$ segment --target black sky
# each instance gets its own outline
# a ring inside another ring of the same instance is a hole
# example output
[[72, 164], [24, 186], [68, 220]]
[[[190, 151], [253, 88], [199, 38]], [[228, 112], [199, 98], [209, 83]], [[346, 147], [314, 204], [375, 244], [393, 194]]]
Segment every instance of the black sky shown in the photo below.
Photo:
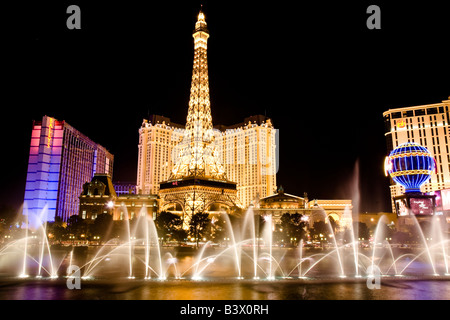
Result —
[[[355, 173], [359, 167], [360, 211], [390, 211], [388, 184], [382, 168], [386, 150], [382, 112], [392, 108], [440, 102], [450, 95], [448, 40], [450, 29], [443, 2], [427, 1], [419, 5], [404, 1], [353, 1], [344, 3], [332, 1], [306, 3], [246, 1], [202, 1], [211, 36], [208, 45], [208, 56], [213, 124], [234, 124], [253, 114], [267, 114], [280, 132], [280, 164], [276, 182], [290, 193], [300, 195], [307, 191], [310, 198], [355, 198]], [[9, 5], [5, 11], [4, 59], [2, 118], [2, 178], [0, 202], [17, 207], [23, 202], [32, 120], [48, 115], [67, 122], [115, 154], [114, 180], [136, 180], [138, 131], [144, 117], [149, 114], [160, 114], [184, 125], [187, 113], [193, 56], [192, 32], [201, 1], [167, 1], [156, 3], [93, 1], [39, 1]], [[381, 30], [368, 30], [366, 8], [373, 3], [381, 7]], [[68, 30], [66, 9], [72, 3], [81, 7], [81, 30]]]

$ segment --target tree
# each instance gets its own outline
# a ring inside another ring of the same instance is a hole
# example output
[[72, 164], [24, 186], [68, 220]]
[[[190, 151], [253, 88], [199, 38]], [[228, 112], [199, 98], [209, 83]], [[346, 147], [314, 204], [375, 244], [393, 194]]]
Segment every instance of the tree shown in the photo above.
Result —
[[353, 221], [352, 228], [353, 226], [353, 235], [350, 228], [346, 226], [345, 227], [341, 234], [344, 243], [353, 243], [354, 241], [363, 240], [369, 240], [370, 236], [370, 231], [366, 224], [362, 222], [358, 221]]
[[392, 237], [394, 243], [407, 243], [411, 242], [411, 234], [407, 232], [404, 232], [398, 231], [394, 233]]
[[124, 220], [114, 220], [112, 224], [112, 229], [110, 237], [113, 238], [125, 239], [127, 235], [126, 221]]
[[175, 214], [168, 212], [163, 211], [156, 217], [155, 221], [155, 225], [157, 229], [159, 235], [163, 240], [163, 242], [171, 239], [172, 238], [176, 238], [179, 242], [181, 236], [183, 240], [185, 235], [186, 234], [180, 231], [183, 223], [181, 217]]
[[172, 239], [178, 242], [184, 242], [187, 237], [187, 231], [181, 228], [180, 228], [172, 231]]
[[358, 238], [365, 239], [363, 240], [368, 240], [370, 237], [370, 231], [366, 223], [360, 222], [355, 222], [353, 223], [354, 227], [354, 230], [357, 230]]
[[[374, 241], [379, 242], [381, 242], [387, 238], [392, 238], [393, 234], [394, 234], [394, 230], [386, 224], [382, 223], [377, 226], [378, 230], [375, 230], [374, 235]], [[375, 238], [376, 235], [376, 240]]]
[[336, 234], [338, 227], [338, 225], [334, 218], [332, 216], [328, 216], [328, 220], [332, 229], [334, 234]]
[[296, 244], [301, 240], [304, 239], [306, 233], [305, 229], [306, 225], [305, 221], [302, 220], [303, 216], [298, 213], [290, 214], [286, 213], [281, 216], [280, 230], [282, 228], [281, 236], [285, 242], [290, 242], [293, 238], [292, 242]]
[[[320, 240], [320, 238], [326, 237], [327, 234], [328, 236], [329, 230], [329, 229], [325, 222], [321, 220], [319, 221], [314, 222], [313, 226], [310, 230], [311, 235], [313, 239], [317, 239]], [[320, 237], [321, 233], [323, 237]]]
[[113, 222], [113, 216], [110, 214], [106, 213], [102, 213], [97, 216], [94, 222], [90, 227], [90, 235], [100, 237], [100, 245], [103, 241], [107, 241], [111, 238], [111, 234]]
[[213, 241], [217, 243], [229, 240], [224, 240], [232, 237], [231, 232], [232, 227], [231, 223], [231, 216], [229, 216], [230, 219], [225, 219], [224, 216], [228, 214], [226, 213], [223, 214], [215, 216], [211, 219], [211, 237]]
[[58, 242], [59, 242], [64, 239], [67, 235], [67, 231], [65, 225], [60, 216], [56, 216], [54, 222], [48, 222], [47, 225], [47, 233], [52, 235], [52, 240]]
[[20, 212], [20, 216], [16, 210], [12, 207], [8, 205], [1, 205], [0, 208], [0, 234], [4, 235], [3, 234], [8, 232], [15, 228], [13, 227], [17, 225], [20, 227], [23, 221], [24, 221], [23, 216]]
[[208, 225], [210, 224], [211, 220], [208, 214], [206, 213], [195, 213], [191, 218], [189, 225], [189, 236], [194, 237], [196, 240], [196, 247], [198, 247], [198, 243], [200, 238], [202, 238], [208, 234]]
[[78, 215], [74, 215], [70, 216], [67, 222], [67, 231], [69, 234], [73, 234], [74, 236], [79, 237], [83, 234], [87, 234], [87, 225], [84, 219], [83, 219]]

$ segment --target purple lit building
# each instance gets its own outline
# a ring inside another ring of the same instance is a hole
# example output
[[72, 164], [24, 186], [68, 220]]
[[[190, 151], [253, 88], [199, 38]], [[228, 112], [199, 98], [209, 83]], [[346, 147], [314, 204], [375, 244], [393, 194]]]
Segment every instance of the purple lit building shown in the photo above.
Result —
[[[59, 121], [45, 115], [41, 121], [34, 121], [32, 131], [24, 203], [24, 211], [28, 210], [29, 217], [44, 215], [43, 220], [54, 221], [56, 216], [65, 221], [72, 215], [79, 213], [79, 197], [83, 190], [83, 184], [90, 181], [95, 173], [105, 173], [112, 176], [114, 156], [102, 146], [94, 142], [64, 121]], [[47, 208], [47, 212], [43, 213], [44, 208]]]

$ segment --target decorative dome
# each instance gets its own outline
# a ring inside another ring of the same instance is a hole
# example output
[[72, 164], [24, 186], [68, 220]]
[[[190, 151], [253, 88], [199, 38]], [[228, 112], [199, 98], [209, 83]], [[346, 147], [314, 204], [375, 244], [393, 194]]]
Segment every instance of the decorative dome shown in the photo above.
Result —
[[436, 169], [435, 159], [428, 150], [428, 149], [414, 142], [409, 142], [400, 145], [393, 150], [385, 160], [385, 173], [390, 175], [393, 180], [404, 187], [406, 193], [415, 192], [420, 192], [420, 187], [430, 179], [432, 174]]

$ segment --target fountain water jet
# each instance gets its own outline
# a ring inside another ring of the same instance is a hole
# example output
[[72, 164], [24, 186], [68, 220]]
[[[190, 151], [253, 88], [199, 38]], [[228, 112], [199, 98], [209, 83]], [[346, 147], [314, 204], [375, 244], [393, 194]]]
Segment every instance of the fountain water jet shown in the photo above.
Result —
[[333, 243], [336, 251], [337, 257], [339, 263], [340, 271], [340, 277], [342, 277], [342, 278], [346, 277], [342, 261], [341, 256], [334, 231], [328, 216], [324, 210], [322, 209], [321, 208], [321, 212], [324, 217], [325, 221], [325, 224], [328, 225], [329, 232], [333, 240]]
[[222, 213], [221, 215], [225, 220], [227, 224], [227, 229], [231, 237], [232, 243], [233, 243], [234, 253], [235, 262], [238, 273], [238, 279], [242, 278], [241, 269], [241, 260], [242, 248], [240, 245], [238, 251], [238, 245], [237, 247], [236, 242], [235, 233], [229, 217], [227, 213]]
[[250, 207], [246, 212], [244, 217], [244, 221], [242, 226], [241, 235], [243, 237], [245, 237], [248, 224], [250, 227], [250, 236], [252, 240], [253, 254], [253, 261], [254, 279], [259, 279], [257, 271], [258, 267], [258, 265], [257, 260], [258, 262], [257, 252], [259, 249], [259, 241], [257, 241], [256, 229], [255, 222], [255, 218], [259, 218], [259, 216], [255, 216], [254, 214], [253, 207]]
[[422, 229], [420, 226], [418, 221], [415, 215], [412, 215], [412, 216], [414, 223], [415, 226], [419, 233], [423, 243], [425, 247], [426, 252], [432, 268], [433, 269], [433, 273], [434, 275], [438, 275], [436, 271], [435, 265], [433, 260], [431, 254], [428, 244]]
[[[375, 240], [369, 255], [363, 254], [363, 249], [357, 250], [356, 230], [348, 229], [354, 241], [341, 246], [338, 242], [330, 220], [322, 209], [329, 232], [329, 247], [307, 249], [304, 245], [304, 240], [300, 241], [298, 249], [293, 251], [283, 248], [277, 248], [273, 241], [274, 222], [271, 216], [265, 217], [261, 235], [263, 242], [259, 245], [259, 229], [256, 218], [252, 209], [248, 210], [241, 221], [246, 226], [239, 229], [233, 228], [229, 216], [223, 215], [227, 225], [226, 233], [232, 241], [231, 245], [217, 252], [219, 247], [214, 248], [214, 253], [210, 254], [207, 250], [208, 243], [199, 250], [195, 260], [189, 255], [180, 259], [174, 257], [169, 251], [173, 249], [169, 247], [164, 249], [167, 259], [163, 258], [155, 224], [143, 208], [136, 219], [123, 221], [124, 232], [119, 243], [117, 239], [108, 241], [94, 252], [90, 247], [89, 261], [81, 267], [84, 272], [83, 279], [96, 275], [103, 275], [99, 270], [114, 271], [120, 270], [110, 261], [125, 262], [123, 269], [125, 276], [140, 276], [141, 269], [143, 279], [149, 279], [155, 274], [160, 281], [172, 276], [168, 269], [174, 268], [174, 278], [178, 279], [189, 271], [193, 274], [193, 279], [200, 279], [208, 267], [213, 278], [219, 269], [219, 277], [237, 274], [237, 279], [248, 273], [255, 278], [260, 277], [271, 280], [276, 279], [275, 275], [289, 276], [298, 271], [298, 278], [319, 277], [326, 274], [333, 274], [336, 278], [346, 276], [345, 270], [354, 266], [357, 277], [359, 268], [364, 271], [376, 267], [383, 271], [384, 276], [401, 275], [407, 277], [418, 269], [424, 270], [425, 266], [433, 269], [433, 274], [448, 274], [448, 240], [436, 224], [431, 228], [432, 236], [424, 229], [419, 238], [419, 246], [424, 249], [420, 252], [396, 255], [402, 248], [396, 249], [387, 241], [382, 240], [385, 236], [382, 225], [386, 218], [382, 216], [375, 230]], [[5, 261], [9, 268], [17, 264], [21, 275], [27, 273], [40, 276], [46, 271], [50, 277], [55, 277], [62, 264], [55, 263], [57, 255], [51, 252], [51, 240], [47, 236], [47, 225], [40, 219], [35, 235], [30, 238], [31, 231], [24, 230], [25, 237], [8, 243], [0, 249], [0, 271]], [[75, 247], [64, 254], [70, 264], [77, 263], [77, 251]], [[346, 210], [343, 220], [349, 220], [348, 226], [353, 227], [350, 210]], [[295, 265], [291, 272], [287, 274], [285, 267], [291, 267], [293, 260]], [[316, 254], [309, 250], [328, 250], [324, 253]], [[345, 250], [345, 246], [352, 247], [352, 251]], [[419, 250], [414, 246], [406, 250]], [[417, 223], [416, 228], [423, 228]], [[249, 250], [243, 250], [248, 245]], [[304, 262], [310, 263], [305, 267]]]
[[128, 213], [128, 211], [125, 205], [122, 205], [121, 207], [124, 213], [124, 220], [126, 225], [128, 249], [128, 257], [129, 269], [129, 273], [128, 278], [130, 279], [134, 279], [133, 274], [132, 252], [133, 251], [131, 238], [130, 221]]
[[22, 273], [18, 276], [21, 278], [27, 278], [28, 276], [27, 271], [26, 273], [27, 260], [28, 240], [29, 219], [28, 207], [26, 201], [23, 206], [23, 211], [25, 218], [25, 241], [23, 253], [23, 258]]
[[358, 246], [359, 242], [357, 241], [358, 237], [354, 231], [353, 220], [352, 210], [347, 205], [344, 210], [343, 218], [342, 219], [348, 227], [352, 241], [351, 243], [353, 251], [353, 259], [355, 270], [355, 277], [359, 277], [358, 254]]

